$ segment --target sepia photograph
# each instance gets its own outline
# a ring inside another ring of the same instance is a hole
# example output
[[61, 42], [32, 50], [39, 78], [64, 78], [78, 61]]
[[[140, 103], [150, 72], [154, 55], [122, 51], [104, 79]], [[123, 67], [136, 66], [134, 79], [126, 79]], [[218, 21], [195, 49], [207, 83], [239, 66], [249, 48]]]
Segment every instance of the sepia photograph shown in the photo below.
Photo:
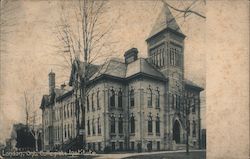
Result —
[[1, 0], [0, 39], [1, 60], [0, 75], [1, 87], [0, 102], [0, 158], [9, 159], [13, 158], [20, 159], [70, 158], [83, 159], [147, 159], [151, 158], [160, 159], [205, 159], [207, 146], [206, 87], [206, 62], [207, 50], [206, 31], [207, 27], [206, 0], [76, 0]]

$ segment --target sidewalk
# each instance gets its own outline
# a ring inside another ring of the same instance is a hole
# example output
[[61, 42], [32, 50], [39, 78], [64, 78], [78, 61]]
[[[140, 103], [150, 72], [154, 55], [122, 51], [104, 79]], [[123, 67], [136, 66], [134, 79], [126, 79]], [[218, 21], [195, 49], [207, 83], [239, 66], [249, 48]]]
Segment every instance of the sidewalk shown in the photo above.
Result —
[[[119, 159], [127, 157], [136, 156], [147, 155], [160, 154], [169, 153], [173, 153], [186, 152], [186, 150], [180, 150], [176, 151], [162, 151], [150, 152], [134, 153], [114, 154], [95, 154], [90, 156], [97, 156], [96, 159]], [[206, 150], [190, 150], [190, 152], [201, 152]]]

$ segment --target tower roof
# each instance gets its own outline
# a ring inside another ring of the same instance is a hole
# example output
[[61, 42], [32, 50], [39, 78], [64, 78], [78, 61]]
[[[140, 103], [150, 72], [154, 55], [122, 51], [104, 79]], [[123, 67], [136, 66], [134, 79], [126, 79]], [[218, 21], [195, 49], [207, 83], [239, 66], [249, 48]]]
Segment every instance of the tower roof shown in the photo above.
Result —
[[150, 33], [148, 38], [150, 38], [160, 32], [164, 30], [165, 29], [169, 28], [176, 32], [181, 34], [184, 35], [176, 21], [169, 8], [166, 4], [164, 4], [162, 9], [156, 20], [154, 25]]

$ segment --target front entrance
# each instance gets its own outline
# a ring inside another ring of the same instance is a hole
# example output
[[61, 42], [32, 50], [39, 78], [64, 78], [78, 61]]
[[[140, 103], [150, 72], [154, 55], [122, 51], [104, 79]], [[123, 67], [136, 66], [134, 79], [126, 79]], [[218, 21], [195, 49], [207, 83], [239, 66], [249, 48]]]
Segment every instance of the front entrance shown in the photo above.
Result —
[[178, 121], [176, 120], [173, 127], [173, 141], [174, 139], [176, 143], [179, 144], [180, 142], [180, 125]]

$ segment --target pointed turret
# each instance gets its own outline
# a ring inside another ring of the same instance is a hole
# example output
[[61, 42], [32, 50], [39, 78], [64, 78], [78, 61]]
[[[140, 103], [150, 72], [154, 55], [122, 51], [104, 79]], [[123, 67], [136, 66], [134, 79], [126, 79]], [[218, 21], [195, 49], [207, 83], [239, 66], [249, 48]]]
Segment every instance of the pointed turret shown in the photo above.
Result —
[[185, 36], [181, 30], [174, 17], [171, 12], [169, 8], [166, 4], [164, 4], [162, 9], [158, 17], [155, 22], [153, 27], [149, 35], [148, 39], [149, 39], [159, 33], [165, 30], [165, 29], [169, 29], [177, 33], [177, 34], [181, 34], [181, 35]]

